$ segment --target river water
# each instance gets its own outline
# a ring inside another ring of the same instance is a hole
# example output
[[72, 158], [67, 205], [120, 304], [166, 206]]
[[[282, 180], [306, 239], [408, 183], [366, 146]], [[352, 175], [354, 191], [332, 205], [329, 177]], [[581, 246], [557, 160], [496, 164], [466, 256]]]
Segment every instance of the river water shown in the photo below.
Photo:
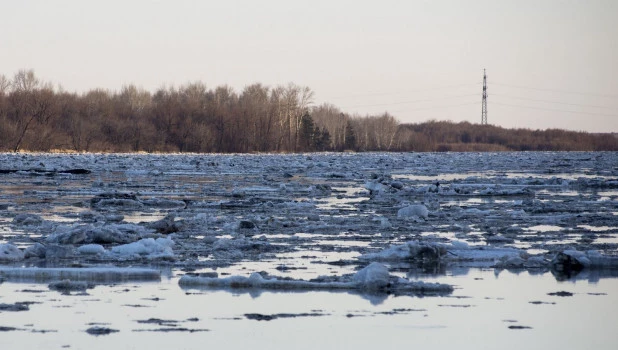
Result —
[[[615, 348], [618, 338], [614, 329], [618, 321], [618, 269], [589, 269], [566, 275], [552, 271], [550, 261], [559, 252], [570, 249], [613, 257], [618, 251], [618, 155], [614, 153], [396, 154], [360, 154], [246, 155], [101, 155], [0, 154], [0, 242], [26, 251], [38, 243], [47, 248], [47, 255], [2, 261], [0, 270], [0, 347], [18, 349], [54, 349], [229, 348], [362, 349], [412, 347], [477, 349]], [[542, 265], [510, 266], [493, 259], [445, 260], [428, 264], [411, 261], [383, 261], [392, 275], [411, 281], [436, 282], [453, 286], [453, 292], [437, 295], [400, 295], [359, 290], [334, 291], [310, 290], [235, 289], [180, 286], [179, 280], [183, 275], [247, 276], [255, 272], [278, 279], [307, 280], [323, 276], [339, 281], [368, 263], [363, 257], [409, 241], [445, 244], [460, 242], [474, 252], [514, 252], [527, 259], [535, 256]], [[5, 271], [29, 268], [147, 268], [158, 272], [161, 279], [147, 282], [120, 278], [92, 284], [87, 289], [63, 293], [48, 286], [54, 281], [33, 276], [10, 277]], [[127, 241], [94, 242], [81, 232], [113, 232], [122, 239], [173, 239], [172, 251], [121, 254], [113, 250]], [[174, 233], [156, 231], [151, 224], [173, 213]], [[410, 205], [423, 206], [429, 214], [407, 217], [399, 210]], [[130, 194], [130, 199], [98, 202], [102, 194]], [[85, 254], [84, 245], [99, 243], [98, 254]], [[87, 169], [87, 174], [65, 173], [66, 169]], [[86, 331], [97, 327], [110, 334], [91, 334]], [[57, 238], [70, 231], [72, 244]]]

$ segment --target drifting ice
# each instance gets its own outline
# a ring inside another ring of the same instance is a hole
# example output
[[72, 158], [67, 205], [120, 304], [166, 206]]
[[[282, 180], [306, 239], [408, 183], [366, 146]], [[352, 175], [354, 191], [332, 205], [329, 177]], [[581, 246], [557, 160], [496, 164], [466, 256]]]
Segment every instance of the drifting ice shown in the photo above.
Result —
[[156, 240], [152, 238], [146, 238], [133, 243], [112, 247], [111, 252], [114, 256], [125, 258], [134, 258], [145, 257], [149, 259], [173, 259], [175, 256], [171, 247], [175, 244], [173, 240], [169, 238], [157, 238]]
[[371, 292], [382, 292], [424, 294], [450, 294], [453, 290], [452, 286], [438, 283], [426, 283], [418, 281], [412, 281], [389, 275], [388, 269], [384, 265], [374, 262], [356, 273], [351, 280], [343, 278], [337, 281], [329, 281], [314, 280], [310, 281], [289, 279], [265, 278], [258, 273], [253, 273], [249, 277], [239, 276], [234, 276], [223, 278], [213, 277], [183, 276], [178, 283], [183, 287], [196, 287], [242, 289], [285, 290], [337, 290]]
[[0, 244], [0, 262], [10, 262], [19, 261], [24, 259], [24, 253], [19, 249], [15, 246], [7, 243], [8, 244]]
[[106, 283], [136, 281], [159, 281], [161, 277], [158, 270], [143, 268], [95, 267], [97, 268], [0, 268], [0, 277], [7, 280], [20, 281], [46, 282], [68, 280], [101, 283]]
[[398, 218], [408, 218], [412, 217], [427, 218], [429, 213], [428, 208], [424, 205], [411, 205], [406, 207], [405, 207], [398, 210], [397, 215]]

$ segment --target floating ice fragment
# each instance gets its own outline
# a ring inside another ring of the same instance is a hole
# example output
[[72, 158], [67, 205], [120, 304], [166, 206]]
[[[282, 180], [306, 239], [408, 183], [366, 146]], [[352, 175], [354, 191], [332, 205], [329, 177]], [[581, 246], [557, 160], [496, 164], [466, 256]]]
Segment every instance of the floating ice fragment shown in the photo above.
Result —
[[183, 209], [187, 206], [186, 202], [181, 200], [163, 199], [146, 199], [139, 202], [145, 205], [151, 207], [163, 208], [172, 209]]
[[98, 244], [89, 244], [81, 246], [76, 250], [81, 254], [88, 255], [97, 255], [104, 254], [106, 251], [104, 247]]
[[173, 213], [167, 215], [162, 219], [148, 224], [147, 227], [151, 228], [158, 232], [163, 234], [167, 234], [174, 233], [179, 231], [182, 225], [175, 221], [175, 216]]
[[381, 228], [384, 229], [388, 229], [392, 228], [392, 225], [389, 220], [385, 217], [378, 217], [371, 220], [374, 222], [379, 222]]
[[398, 181], [394, 181], [390, 183], [390, 186], [394, 188], [399, 190], [403, 189], [404, 186], [402, 182]]
[[386, 186], [380, 183], [372, 181], [369, 181], [365, 183], [365, 189], [369, 190], [371, 195], [379, 194], [387, 190]]
[[429, 212], [426, 206], [424, 205], [411, 205], [402, 208], [398, 210], [397, 215], [398, 218], [409, 218], [416, 217], [423, 218], [427, 219]]
[[99, 267], [87, 268], [34, 268], [0, 268], [0, 278], [4, 278], [7, 280], [25, 282], [23, 281], [44, 282], [59, 281], [67, 279], [73, 281], [81, 281], [99, 283], [105, 283], [135, 281], [160, 281], [160, 271], [152, 269], [142, 268]]
[[468, 215], [480, 215], [478, 216], [485, 215], [489, 215], [491, 212], [491, 210], [481, 210], [477, 208], [468, 208], [470, 209], [466, 209], [462, 212]]
[[7, 243], [5, 244], [0, 244], [0, 262], [13, 262], [23, 260], [25, 257], [24, 253], [18, 248], [11, 244]]
[[354, 276], [354, 281], [360, 285], [362, 289], [371, 290], [378, 290], [383, 289], [387, 287], [389, 283], [389, 272], [387, 268], [382, 264], [376, 262], [372, 262], [371, 264], [357, 272]]
[[448, 245], [437, 243], [430, 243], [415, 241], [410, 241], [400, 245], [394, 245], [378, 253], [371, 253], [360, 256], [359, 259], [369, 261], [386, 261], [409, 260], [413, 260], [417, 259], [424, 260], [438, 260], [446, 254]]
[[564, 273], [579, 272], [585, 268], [598, 269], [614, 269], [618, 268], [618, 256], [607, 256], [593, 250], [587, 251], [565, 250], [565, 251], [558, 253], [551, 262], [552, 267], [555, 271]]
[[247, 220], [241, 220], [238, 224], [238, 229], [256, 229], [256, 226], [254, 222]]
[[114, 247], [111, 250], [112, 255], [124, 258], [140, 258], [145, 257], [149, 259], [174, 259], [175, 257], [172, 248], [175, 242], [169, 238], [160, 238], [156, 239], [150, 238], [142, 239], [136, 242], [131, 243]]
[[522, 256], [523, 251], [513, 248], [480, 247], [476, 248], [470, 247], [467, 243], [459, 241], [454, 241], [449, 244], [429, 242], [410, 241], [400, 245], [395, 245], [376, 253], [370, 253], [359, 256], [359, 259], [365, 261], [402, 261], [437, 262], [473, 262], [482, 263], [485, 265], [492, 265], [497, 261], [513, 258], [527, 258], [527, 256]]
[[223, 288], [240, 289], [285, 290], [337, 290], [367, 292], [372, 293], [381, 292], [385, 293], [420, 294], [450, 294], [453, 290], [452, 286], [438, 283], [426, 283], [419, 281], [411, 281], [389, 275], [388, 269], [380, 263], [373, 263], [355, 274], [351, 279], [345, 276], [334, 279], [318, 279], [309, 281], [289, 279], [266, 278], [258, 273], [253, 273], [249, 277], [239, 276], [232, 276], [224, 278], [210, 277], [186, 276], [180, 277], [179, 284], [183, 287]]
[[34, 214], [19, 214], [15, 216], [13, 220], [13, 224], [23, 226], [37, 226], [42, 224], [44, 220], [39, 216]]
[[75, 253], [74, 254], [74, 249], [72, 246], [49, 244], [45, 248], [45, 255], [44, 257], [48, 260], [61, 259], [65, 259], [74, 257]]
[[143, 204], [138, 200], [137, 196], [133, 193], [108, 192], [110, 193], [102, 193], [97, 195], [91, 199], [91, 207], [98, 209], [104, 209], [109, 207], [120, 208], [126, 210], [133, 210], [138, 209], [143, 207]]
[[45, 258], [46, 256], [46, 247], [42, 244], [38, 242], [31, 246], [30, 246], [24, 250], [24, 254], [25, 258]]
[[506, 257], [496, 262], [495, 267], [502, 268], [524, 268], [525, 266], [525, 260], [520, 257], [516, 256], [514, 257]]
[[46, 241], [50, 243], [69, 244], [99, 243], [103, 244], [116, 243], [128, 243], [136, 241], [140, 237], [145, 235], [149, 232], [143, 227], [138, 225], [124, 223], [126, 224], [108, 224], [101, 226], [96, 226], [91, 224], [83, 225], [75, 225], [69, 226], [61, 225], [56, 228], [54, 233], [46, 238]]

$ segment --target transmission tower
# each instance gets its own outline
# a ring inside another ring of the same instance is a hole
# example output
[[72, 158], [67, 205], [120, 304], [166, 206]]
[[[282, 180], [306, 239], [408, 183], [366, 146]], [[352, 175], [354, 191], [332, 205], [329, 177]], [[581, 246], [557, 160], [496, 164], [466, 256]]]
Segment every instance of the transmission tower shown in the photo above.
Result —
[[484, 68], [483, 82], [482, 101], [482, 115], [481, 124], [483, 125], [487, 125], [487, 78], [486, 73]]

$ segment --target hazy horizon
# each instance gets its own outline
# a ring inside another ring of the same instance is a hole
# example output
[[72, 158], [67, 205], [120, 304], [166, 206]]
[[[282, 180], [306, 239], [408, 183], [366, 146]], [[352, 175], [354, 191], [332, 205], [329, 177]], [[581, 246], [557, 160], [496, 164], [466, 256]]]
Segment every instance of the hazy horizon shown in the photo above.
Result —
[[0, 4], [6, 18], [0, 23], [0, 30], [5, 34], [0, 43], [1, 60], [0, 73], [10, 78], [20, 69], [33, 69], [40, 79], [61, 85], [68, 91], [81, 92], [96, 88], [119, 90], [123, 85], [132, 84], [153, 91], [164, 85], [178, 86], [198, 79], [210, 88], [227, 84], [240, 93], [245, 86], [258, 82], [269, 86], [284, 85], [290, 82], [311, 88], [315, 93], [314, 105], [330, 102], [345, 112], [363, 116], [387, 111], [403, 123], [418, 123], [433, 119], [480, 123], [482, 74], [485, 67], [488, 77], [488, 123], [501, 127], [539, 129], [556, 128], [594, 132], [618, 132], [618, 2], [602, 0], [584, 2], [544, 1], [385, 1], [378, 4], [366, 1], [242, 1], [217, 2], [181, 1], [172, 2], [138, 0], [129, 2], [113, 1], [94, 3], [71, 0], [53, 2], [25, 0]]

